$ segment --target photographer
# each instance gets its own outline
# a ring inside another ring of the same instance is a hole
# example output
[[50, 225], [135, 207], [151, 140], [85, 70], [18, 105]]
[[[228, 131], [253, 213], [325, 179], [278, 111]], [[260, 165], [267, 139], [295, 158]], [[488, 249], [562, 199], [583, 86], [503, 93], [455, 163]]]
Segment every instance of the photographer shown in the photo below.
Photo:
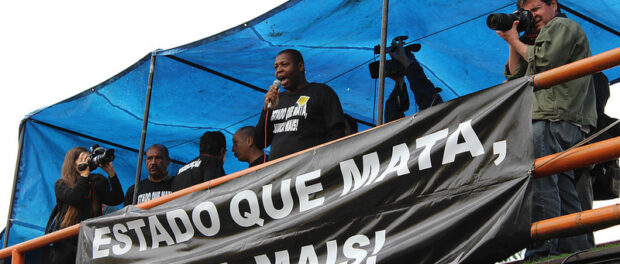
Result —
[[[522, 42], [517, 31], [518, 20], [514, 21], [511, 29], [504, 31], [496, 31], [498, 35], [509, 44], [509, 56], [504, 75], [510, 80], [526, 75], [532, 75], [583, 59], [591, 55], [587, 38], [582, 28], [576, 22], [561, 16], [557, 0], [518, 0], [517, 7], [521, 10], [526, 10], [532, 13], [533, 21], [529, 32], [536, 36], [531, 46]], [[533, 95], [532, 116], [532, 127], [534, 150], [536, 158], [564, 151], [582, 140], [585, 134], [596, 126], [595, 94], [591, 75], [535, 91]], [[532, 222], [582, 211], [575, 186], [575, 174], [571, 171], [533, 180], [533, 192]], [[535, 258], [580, 250], [588, 248], [585, 234], [572, 237], [548, 240], [528, 247], [525, 258]]]
[[[88, 165], [90, 158], [89, 153], [86, 149], [79, 147], [74, 147], [67, 152], [61, 170], [61, 178], [55, 182], [55, 188], [56, 200], [58, 211], [55, 218], [58, 229], [69, 227], [86, 219], [102, 215], [102, 204], [111, 205], [117, 205], [123, 202], [124, 197], [121, 185], [116, 175], [113, 165], [111, 161], [104, 164], [98, 165], [108, 174], [109, 180], [100, 174], [90, 173], [90, 168]], [[77, 244], [77, 237], [73, 237], [53, 244], [49, 257], [49, 263], [75, 263]]]
[[[410, 88], [414, 95], [415, 101], [421, 111], [429, 107], [444, 102], [439, 93], [440, 89], [436, 88], [430, 80], [426, 76], [423, 69], [415, 58], [414, 54], [406, 51], [404, 47], [404, 40], [398, 38], [392, 41], [392, 48], [388, 49], [391, 58], [397, 61], [404, 67], [404, 74], [407, 78], [410, 84]], [[394, 89], [386, 102], [385, 121], [388, 122], [399, 118], [404, 117], [404, 111], [408, 110], [409, 104], [408, 97], [402, 74], [395, 76], [390, 76], [396, 83]]]

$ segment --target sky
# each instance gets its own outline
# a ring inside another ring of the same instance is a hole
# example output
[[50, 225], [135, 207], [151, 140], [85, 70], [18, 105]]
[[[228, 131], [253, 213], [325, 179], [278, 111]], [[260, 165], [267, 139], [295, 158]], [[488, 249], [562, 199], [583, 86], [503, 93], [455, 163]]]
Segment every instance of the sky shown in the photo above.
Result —
[[[23, 0], [23, 1], [0, 1], [0, 88], [4, 94], [0, 98], [0, 160], [0, 228], [5, 227], [17, 153], [19, 123], [28, 113], [53, 104], [90, 88], [115, 75], [156, 49], [168, 49], [195, 41], [244, 23], [270, 10], [284, 2], [283, 0], [171, 1], [151, 0], [66, 1]], [[620, 87], [616, 85], [606, 111], [611, 116], [620, 118]], [[620, 233], [618, 226], [606, 233]], [[598, 238], [604, 235], [597, 235], [597, 242], [604, 241]], [[612, 205], [620, 200], [607, 202]]]
[[104, 1], [62, 0], [51, 1], [38, 0], [0, 1], [0, 88], [4, 94], [0, 98], [0, 191], [0, 229], [5, 228], [18, 148], [18, 130], [20, 122], [27, 114], [44, 107], [54, 104], [99, 84], [130, 66], [153, 50], [174, 48], [221, 32], [244, 23], [282, 4], [285, 0], [263, 0], [189, 1], [133, 0], [129, 1], [109, 0]]

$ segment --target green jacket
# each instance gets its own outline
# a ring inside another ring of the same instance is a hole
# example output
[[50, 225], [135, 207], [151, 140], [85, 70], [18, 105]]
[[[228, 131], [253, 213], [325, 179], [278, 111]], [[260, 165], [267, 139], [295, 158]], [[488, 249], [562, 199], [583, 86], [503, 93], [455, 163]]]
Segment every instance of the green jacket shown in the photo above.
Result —
[[[542, 28], [534, 44], [527, 48], [527, 62], [521, 58], [514, 75], [510, 75], [506, 64], [504, 76], [509, 80], [528, 75], [533, 75], [591, 56], [588, 40], [582, 28], [575, 22], [569, 19], [561, 17], [554, 18]], [[596, 128], [595, 91], [591, 75], [583, 77], [534, 92], [532, 110], [532, 120], [552, 120], [557, 119], [571, 122], [582, 125], [589, 125]]]

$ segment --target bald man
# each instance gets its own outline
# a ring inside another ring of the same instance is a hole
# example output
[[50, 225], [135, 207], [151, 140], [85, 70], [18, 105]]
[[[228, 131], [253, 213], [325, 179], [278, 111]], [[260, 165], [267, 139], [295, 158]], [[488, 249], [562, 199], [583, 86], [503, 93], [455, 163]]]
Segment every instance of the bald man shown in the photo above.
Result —
[[239, 129], [233, 136], [233, 143], [232, 150], [235, 156], [239, 161], [246, 162], [252, 167], [263, 163], [267, 159], [264, 154], [262, 150], [258, 148], [254, 142], [255, 127], [251, 126], [247, 126]]

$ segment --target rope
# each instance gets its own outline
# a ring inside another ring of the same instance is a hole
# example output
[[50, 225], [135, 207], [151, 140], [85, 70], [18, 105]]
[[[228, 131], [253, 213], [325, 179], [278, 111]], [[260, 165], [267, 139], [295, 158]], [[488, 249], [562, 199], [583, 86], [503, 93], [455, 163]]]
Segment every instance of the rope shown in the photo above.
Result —
[[534, 170], [539, 168], [553, 161], [562, 157], [566, 156], [567, 152], [571, 150], [581, 146], [588, 142], [597, 137], [619, 123], [620, 123], [620, 119], [614, 122], [603, 129], [602, 129], [585, 139], [579, 142], [573, 146], [566, 150], [561, 152], [560, 154], [547, 161], [535, 168], [534, 169]]

